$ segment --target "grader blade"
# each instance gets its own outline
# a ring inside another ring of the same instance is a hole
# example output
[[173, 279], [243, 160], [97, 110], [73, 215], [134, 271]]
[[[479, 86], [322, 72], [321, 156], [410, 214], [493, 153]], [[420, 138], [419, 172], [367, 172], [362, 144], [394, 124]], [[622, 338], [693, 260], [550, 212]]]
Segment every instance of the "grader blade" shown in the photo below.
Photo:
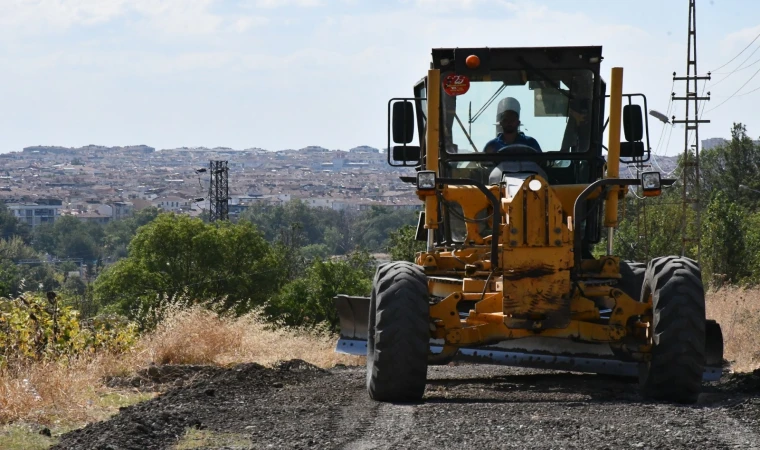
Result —
[[[368, 334], [368, 322], [370, 302], [370, 297], [359, 297], [343, 295], [338, 295], [334, 299], [340, 325], [340, 337], [341, 339], [366, 341]], [[366, 354], [366, 343], [364, 344], [365, 351], [361, 354]]]
[[[609, 345], [577, 342], [555, 338], [533, 337], [505, 341], [485, 346], [460, 348], [453, 361], [553, 370], [562, 370], [618, 376], [637, 377], [639, 373], [639, 363], [616, 359]], [[353, 297], [340, 295], [335, 298], [336, 308], [338, 312], [341, 326], [340, 335], [335, 352], [366, 357], [370, 298], [366, 297]], [[704, 381], [718, 381], [722, 374], [722, 340], [719, 326], [713, 321], [707, 321], [707, 363], [703, 377]], [[430, 340], [430, 353], [439, 353], [442, 349], [442, 341]]]

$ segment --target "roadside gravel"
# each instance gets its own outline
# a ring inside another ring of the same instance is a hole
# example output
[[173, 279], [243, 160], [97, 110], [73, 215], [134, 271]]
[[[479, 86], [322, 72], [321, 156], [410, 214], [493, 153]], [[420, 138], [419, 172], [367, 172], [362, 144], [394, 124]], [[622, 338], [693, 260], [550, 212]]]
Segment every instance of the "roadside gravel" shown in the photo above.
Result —
[[623, 448], [701, 449], [760, 448], [760, 373], [724, 377], [724, 381], [706, 386], [696, 406], [646, 402], [639, 397], [636, 384], [626, 380], [593, 375], [474, 365], [430, 367], [424, 402], [417, 404], [386, 404], [370, 401], [364, 387], [366, 374], [363, 367], [339, 367], [326, 371], [295, 359], [272, 369], [249, 363], [229, 369], [211, 368], [186, 370], [166, 369], [143, 377], [174, 386], [153, 400], [125, 408], [113, 418], [64, 435], [56, 449], [144, 449], [173, 448], [189, 430], [240, 436], [235, 447], [205, 443], [205, 448], [334, 448], [361, 449], [478, 448], [560, 449]]

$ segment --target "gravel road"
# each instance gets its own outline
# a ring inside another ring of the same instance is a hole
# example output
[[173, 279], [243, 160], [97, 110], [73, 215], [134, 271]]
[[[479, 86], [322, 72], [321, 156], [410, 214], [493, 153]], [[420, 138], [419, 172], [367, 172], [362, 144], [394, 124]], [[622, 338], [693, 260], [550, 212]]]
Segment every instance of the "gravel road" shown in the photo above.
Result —
[[339, 367], [326, 371], [300, 361], [289, 361], [272, 370], [252, 363], [229, 369], [201, 368], [156, 369], [131, 382], [170, 383], [171, 388], [153, 400], [126, 408], [110, 419], [64, 435], [56, 449], [149, 449], [172, 448], [189, 428], [238, 438], [238, 444], [203, 444], [208, 448], [306, 448], [393, 449], [483, 448], [551, 449], [636, 448], [691, 449], [760, 448], [760, 371], [742, 376], [728, 375], [722, 382], [708, 385], [695, 406], [645, 402], [638, 396], [635, 382], [593, 375], [473, 365], [430, 367], [424, 401], [418, 404], [383, 404], [369, 400], [364, 387], [366, 373], [363, 367]]

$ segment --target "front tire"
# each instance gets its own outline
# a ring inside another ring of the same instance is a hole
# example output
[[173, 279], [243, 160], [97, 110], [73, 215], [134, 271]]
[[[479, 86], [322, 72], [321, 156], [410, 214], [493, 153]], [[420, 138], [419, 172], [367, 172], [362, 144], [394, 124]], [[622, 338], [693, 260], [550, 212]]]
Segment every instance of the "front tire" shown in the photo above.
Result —
[[378, 401], [391, 402], [415, 402], [421, 399], [425, 390], [430, 335], [427, 279], [420, 267], [408, 262], [400, 261], [382, 265], [378, 268], [373, 284], [370, 305], [369, 328], [367, 348], [367, 389], [371, 398]]
[[695, 261], [684, 257], [669, 256], [653, 259], [648, 266], [645, 277], [642, 299], [647, 299], [651, 294], [653, 303], [653, 322], [650, 329], [652, 346], [651, 361], [642, 365], [640, 380], [643, 395], [650, 398], [685, 403], [692, 403], [696, 402], [700, 392], [705, 363], [705, 299], [700, 267]]

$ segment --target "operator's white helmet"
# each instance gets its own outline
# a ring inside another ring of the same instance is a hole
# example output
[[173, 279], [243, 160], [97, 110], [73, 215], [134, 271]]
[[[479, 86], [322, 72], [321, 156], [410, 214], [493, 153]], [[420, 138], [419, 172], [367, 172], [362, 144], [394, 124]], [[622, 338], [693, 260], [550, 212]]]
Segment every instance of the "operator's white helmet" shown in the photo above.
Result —
[[503, 118], [505, 112], [512, 111], [516, 113], [519, 119], [521, 109], [520, 104], [518, 100], [512, 97], [505, 97], [499, 101], [497, 108], [497, 114], [496, 116], [497, 124], [501, 122]]

